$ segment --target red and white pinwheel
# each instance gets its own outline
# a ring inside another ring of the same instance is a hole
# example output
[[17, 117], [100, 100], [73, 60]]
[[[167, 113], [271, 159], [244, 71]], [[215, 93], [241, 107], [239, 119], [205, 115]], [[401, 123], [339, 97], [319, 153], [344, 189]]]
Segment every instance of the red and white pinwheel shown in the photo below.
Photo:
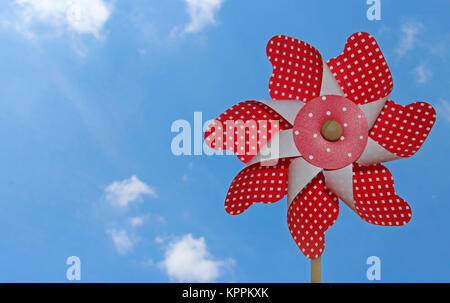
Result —
[[279, 201], [287, 194], [288, 209], [287, 220], [289, 230], [295, 242], [306, 257], [317, 260], [324, 251], [325, 232], [337, 219], [339, 210], [338, 197], [368, 223], [385, 226], [398, 226], [406, 224], [411, 218], [411, 207], [395, 193], [392, 176], [388, 169], [379, 163], [412, 156], [418, 151], [428, 135], [436, 119], [434, 108], [427, 103], [417, 102], [403, 106], [388, 99], [393, 87], [392, 76], [385, 59], [375, 39], [367, 33], [360, 32], [354, 34], [348, 39], [342, 54], [326, 62], [314, 47], [305, 42], [282, 35], [274, 37], [267, 44], [267, 55], [273, 66], [273, 73], [269, 81], [270, 101], [244, 101], [229, 108], [210, 125], [205, 134], [205, 141], [212, 149], [233, 151], [247, 165], [232, 181], [226, 197], [225, 208], [228, 213], [234, 215], [240, 214], [256, 202], [271, 203]]

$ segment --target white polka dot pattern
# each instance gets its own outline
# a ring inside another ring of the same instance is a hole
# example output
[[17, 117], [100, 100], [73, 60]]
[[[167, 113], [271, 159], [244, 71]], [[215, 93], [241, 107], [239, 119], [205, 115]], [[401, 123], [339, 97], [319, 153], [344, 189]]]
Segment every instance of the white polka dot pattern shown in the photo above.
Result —
[[233, 106], [220, 115], [205, 131], [205, 142], [212, 148], [218, 150], [228, 150], [232, 151], [237, 155], [239, 159], [245, 163], [249, 162], [270, 139], [272, 135], [281, 130], [292, 128], [292, 125], [274, 110], [263, 103], [256, 101], [244, 101]]
[[306, 102], [320, 94], [323, 68], [323, 62], [320, 53], [313, 47], [307, 43], [297, 39], [282, 35], [271, 38], [267, 45], [266, 52], [269, 59], [273, 66], [273, 73], [269, 82], [269, 92], [273, 100], [297, 100]]
[[286, 195], [287, 189], [287, 185], [288, 167], [290, 163], [294, 158], [284, 158], [278, 160], [276, 164], [271, 166], [265, 166], [258, 163], [252, 165], [244, 169], [235, 177], [230, 186], [225, 201], [225, 210], [232, 215], [237, 215], [243, 212], [253, 204], [258, 202], [269, 203], [273, 203], [279, 201]]
[[436, 120], [436, 114], [434, 108], [430, 105], [424, 102], [416, 102], [409, 105], [403, 106], [389, 100], [386, 103], [383, 109], [371, 130], [369, 136], [384, 148], [400, 157], [409, 157], [415, 154], [421, 147], [431, 130]]
[[391, 174], [387, 168], [380, 164], [365, 166], [360, 166], [354, 163], [353, 172], [353, 189], [355, 205], [355, 210], [360, 217], [367, 222], [372, 224], [386, 226], [399, 226], [404, 225], [410, 221], [411, 217], [411, 210], [409, 205], [400, 197], [396, 195], [394, 188], [394, 182]]
[[323, 173], [319, 173], [296, 197], [290, 205], [288, 210], [287, 219], [289, 229], [292, 236], [297, 245], [305, 256], [312, 259], [318, 258], [323, 253], [325, 244], [325, 232], [330, 226], [334, 224], [338, 216], [339, 211], [338, 198], [332, 192], [327, 189], [325, 185]]
[[368, 33], [360, 32], [354, 34], [348, 39], [342, 54], [335, 58], [329, 60], [327, 63], [333, 75], [343, 91], [345, 96], [358, 104], [363, 104], [375, 101], [385, 97], [389, 95], [393, 88], [393, 83], [392, 76], [386, 61], [375, 39]]

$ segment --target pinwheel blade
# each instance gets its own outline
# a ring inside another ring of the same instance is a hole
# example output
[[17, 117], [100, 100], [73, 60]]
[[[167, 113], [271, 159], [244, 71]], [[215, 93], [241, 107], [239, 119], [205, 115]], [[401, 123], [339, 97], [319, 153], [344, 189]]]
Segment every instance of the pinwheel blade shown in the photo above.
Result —
[[266, 52], [269, 59], [273, 67], [273, 73], [269, 82], [269, 89], [270, 95], [274, 100], [288, 99], [306, 102], [320, 94], [323, 69], [323, 62], [319, 51], [312, 46], [305, 42], [288, 36], [280, 35], [270, 39], [267, 45]]
[[287, 216], [287, 221], [290, 232], [296, 244], [305, 256], [312, 259], [317, 259], [323, 253], [325, 244], [325, 231], [334, 223], [338, 216], [339, 210], [338, 201], [337, 197], [326, 188], [323, 174], [319, 173], [295, 198], [289, 206]]
[[205, 132], [205, 141], [208, 146], [217, 150], [226, 150], [234, 152], [243, 163], [249, 162], [270, 139], [273, 135], [281, 130], [292, 128], [292, 125], [278, 113], [270, 107], [262, 102], [254, 101], [244, 101], [233, 106], [223, 113], [209, 125]]
[[417, 102], [404, 106], [398, 104], [393, 101], [388, 101], [385, 105], [382, 111], [370, 132], [369, 137], [378, 143], [381, 147], [401, 158], [409, 157], [415, 154], [420, 148], [429, 134], [436, 120], [436, 114], [434, 108], [430, 105], [424, 102]]
[[287, 185], [288, 167], [293, 158], [285, 158], [278, 160], [275, 164], [267, 165], [264, 163], [256, 163], [245, 168], [235, 177], [230, 186], [225, 201], [225, 208], [228, 213], [232, 215], [240, 214], [249, 208], [252, 204], [260, 202], [265, 203], [273, 203], [282, 199], [287, 194]]
[[330, 69], [340, 86], [346, 97], [358, 104], [364, 104], [376, 101], [386, 97], [390, 94], [393, 88], [393, 83], [392, 76], [386, 61], [376, 41], [370, 34], [362, 32], [358, 32], [349, 37], [346, 43], [343, 53], [335, 58], [329, 60], [327, 63]]
[[355, 205], [355, 210], [360, 217], [367, 222], [372, 224], [386, 226], [399, 226], [404, 225], [410, 221], [412, 215], [410, 205], [395, 193], [394, 182], [391, 174], [387, 168], [380, 164], [375, 165], [365, 166], [354, 165], [353, 185]]

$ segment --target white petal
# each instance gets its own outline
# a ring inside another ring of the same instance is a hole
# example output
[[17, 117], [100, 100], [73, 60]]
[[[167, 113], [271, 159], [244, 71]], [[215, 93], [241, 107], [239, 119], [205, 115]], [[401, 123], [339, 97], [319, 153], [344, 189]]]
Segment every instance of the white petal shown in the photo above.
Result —
[[332, 191], [344, 202], [351, 208], [354, 210], [355, 209], [353, 195], [353, 163], [347, 166], [340, 169], [334, 170], [324, 170], [325, 182], [326, 186]]
[[[292, 129], [287, 130], [282, 130], [273, 135], [271, 138], [260, 150], [247, 164], [247, 166], [260, 162], [265, 161], [274, 160], [282, 158], [293, 157], [297, 157], [301, 156], [301, 155], [294, 143], [293, 138]], [[272, 163], [268, 163], [269, 166], [273, 165]]]
[[366, 117], [369, 129], [371, 129], [377, 119], [383, 108], [388, 98], [388, 96], [386, 96], [386, 97], [370, 103], [360, 105], [360, 108], [364, 113]]
[[265, 104], [271, 108], [279, 114], [286, 120], [290, 123], [293, 124], [298, 112], [305, 104], [305, 103], [295, 100], [272, 100], [268, 101], [257, 101]]
[[392, 153], [384, 148], [371, 138], [369, 136], [367, 144], [365, 149], [359, 158], [356, 162], [361, 165], [368, 165], [396, 160], [402, 158]]
[[288, 171], [288, 191], [287, 195], [288, 209], [293, 200], [310, 181], [322, 170], [320, 167], [317, 167], [309, 163], [305, 160], [300, 157], [293, 160], [290, 165]]
[[322, 80], [321, 86], [320, 95], [335, 95], [344, 96], [344, 94], [341, 88], [331, 72], [327, 64], [324, 61], [323, 65], [323, 69]]

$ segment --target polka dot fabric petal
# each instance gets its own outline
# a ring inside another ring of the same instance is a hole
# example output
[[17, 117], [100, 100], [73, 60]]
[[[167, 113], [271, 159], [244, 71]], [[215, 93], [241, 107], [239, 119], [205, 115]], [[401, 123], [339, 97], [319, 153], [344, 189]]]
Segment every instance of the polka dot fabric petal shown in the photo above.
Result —
[[354, 34], [348, 39], [342, 54], [335, 58], [329, 60], [327, 64], [344, 93], [346, 97], [358, 104], [363, 104], [375, 101], [385, 97], [389, 95], [393, 88], [393, 83], [392, 76], [386, 61], [375, 39], [369, 33], [360, 32]]
[[263, 103], [256, 101], [244, 101], [233, 106], [220, 115], [205, 131], [205, 142], [212, 148], [218, 150], [228, 150], [232, 151], [237, 155], [239, 159], [245, 163], [249, 162], [270, 139], [272, 135], [281, 130], [292, 128], [292, 125], [274, 110]]
[[245, 168], [235, 177], [230, 186], [225, 201], [225, 210], [232, 215], [237, 215], [243, 212], [253, 204], [258, 202], [267, 203], [273, 203], [279, 201], [286, 195], [287, 187], [288, 167], [290, 163], [294, 158], [284, 158], [277, 161], [276, 165], [265, 166], [264, 163], [257, 163]]
[[312, 259], [318, 258], [324, 252], [325, 238], [325, 231], [336, 221], [339, 212], [338, 199], [333, 193], [326, 188], [323, 173], [319, 173], [297, 196], [290, 205], [288, 210], [287, 219], [289, 229], [292, 236], [297, 245], [305, 256]]
[[269, 92], [273, 100], [297, 100], [306, 102], [320, 94], [323, 68], [323, 62], [320, 53], [313, 47], [307, 43], [297, 39], [282, 35], [271, 38], [267, 45], [266, 52], [269, 59], [273, 66], [273, 73], [269, 82]]
[[400, 105], [392, 101], [387, 101], [382, 111], [370, 132], [369, 136], [384, 148], [400, 157], [409, 157], [415, 154], [421, 147], [431, 130], [436, 120], [436, 114], [434, 108], [430, 105], [424, 102], [418, 102], [405, 106]]
[[392, 176], [387, 168], [380, 164], [365, 166], [359, 166], [355, 163], [353, 175], [353, 187], [355, 206], [355, 210], [360, 217], [367, 222], [372, 224], [386, 226], [399, 226], [404, 225], [410, 221], [411, 217], [411, 207], [401, 197], [397, 196], [393, 187], [394, 183]]

